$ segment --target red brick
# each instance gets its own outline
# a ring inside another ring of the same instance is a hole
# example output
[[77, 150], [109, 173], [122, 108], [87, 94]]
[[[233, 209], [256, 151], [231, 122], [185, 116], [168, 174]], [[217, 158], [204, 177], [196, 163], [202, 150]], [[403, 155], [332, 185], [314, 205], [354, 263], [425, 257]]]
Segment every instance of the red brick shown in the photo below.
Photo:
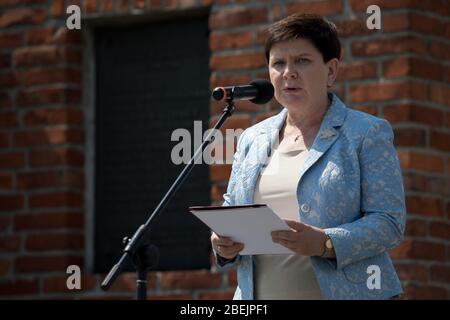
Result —
[[44, 166], [65, 165], [78, 166], [82, 166], [84, 162], [84, 157], [82, 153], [77, 150], [64, 148], [57, 148], [59, 149], [36, 150], [30, 152], [30, 165], [38, 167]]
[[[153, 8], [160, 8], [161, 6], [161, 0], [150, 0], [150, 7]], [[202, 3], [202, 4], [206, 6], [211, 5], [213, 0], [203, 0]]]
[[64, 0], [52, 0], [51, 8], [50, 11], [53, 17], [60, 17], [64, 15], [65, 13], [65, 11]]
[[209, 26], [211, 30], [222, 28], [227, 28], [243, 26], [249, 26], [255, 24], [263, 23], [267, 21], [268, 17], [267, 9], [263, 8], [252, 8], [234, 7], [230, 7], [211, 14], [209, 20]]
[[431, 236], [445, 239], [450, 240], [450, 224], [445, 222], [431, 222], [430, 227], [430, 234]]
[[237, 273], [235, 269], [228, 271], [228, 286], [232, 287], [233, 289], [237, 284]]
[[6, 132], [4, 133], [0, 132], [0, 148], [6, 149], [5, 150], [11, 146], [11, 138], [12, 136], [10, 132]]
[[223, 201], [223, 195], [226, 191], [226, 187], [217, 185], [218, 184], [213, 184], [211, 188], [210, 195], [211, 193], [211, 200], [214, 201]]
[[27, 47], [18, 49], [14, 51], [13, 59], [16, 66], [29, 66], [42, 65], [57, 64], [61, 61], [61, 57], [59, 52], [59, 48], [55, 46], [43, 45], [44, 46]]
[[428, 280], [428, 269], [427, 267], [415, 264], [397, 264], [396, 263], [395, 268], [399, 277], [402, 281], [418, 281], [427, 282]]
[[82, 111], [75, 109], [41, 109], [35, 109], [25, 113], [23, 117], [23, 124], [27, 127], [39, 126], [50, 125], [63, 124], [76, 125], [81, 124], [82, 118]]
[[154, 293], [149, 294], [148, 298], [151, 300], [193, 300], [193, 296], [191, 294], [186, 292], [186, 293], [163, 294], [152, 294]]
[[27, 230], [36, 230], [59, 229], [80, 229], [84, 226], [83, 215], [78, 212], [57, 212], [55, 213], [43, 213], [21, 214], [14, 216], [14, 230], [18, 231]]
[[355, 105], [357, 106], [352, 106], [352, 108], [361, 112], [364, 112], [372, 115], [377, 116], [378, 113], [377, 108], [376, 106], [360, 105]]
[[430, 275], [432, 280], [437, 282], [441, 282], [450, 283], [450, 266], [437, 265], [435, 266], [431, 266], [430, 269]]
[[81, 188], [83, 185], [83, 179], [84, 175], [80, 172], [70, 171], [41, 171], [39, 172], [22, 172], [18, 174], [17, 179], [17, 185], [18, 189], [26, 189], [28, 190], [33, 189], [53, 187], [77, 187]]
[[81, 286], [80, 290], [72, 290], [68, 289], [67, 284], [67, 280], [70, 275], [68, 273], [67, 276], [60, 276], [47, 278], [43, 280], [43, 290], [42, 288], [43, 293], [48, 293], [63, 292], [72, 293], [75, 291], [80, 292], [84, 292], [92, 290], [96, 287], [97, 281], [95, 275], [82, 275], [80, 279], [80, 286]]
[[41, 251], [64, 250], [80, 250], [84, 248], [84, 236], [77, 234], [66, 234], [42, 234], [28, 235], [26, 241], [26, 250], [31, 251]]
[[4, 259], [0, 259], [0, 277], [3, 277], [9, 273], [11, 269], [11, 262], [8, 260]]
[[286, 5], [286, 11], [287, 15], [299, 12], [306, 13], [312, 13], [322, 15], [332, 15], [341, 13], [343, 8], [341, 0], [321, 0], [323, 1], [318, 1], [302, 3], [295, 3]]
[[84, 3], [84, 11], [82, 12], [91, 13], [95, 13], [97, 11], [98, 5], [96, 0], [85, 0]]
[[195, 289], [214, 288], [218, 288], [221, 283], [221, 273], [211, 273], [207, 271], [184, 271], [178, 272], [172, 271], [170, 272], [164, 272], [159, 274], [160, 278], [160, 285], [162, 289]]
[[15, 269], [17, 273], [52, 272], [66, 272], [68, 266], [73, 265], [83, 266], [83, 261], [82, 257], [76, 256], [22, 256], [15, 259]]
[[199, 294], [199, 300], [232, 300], [234, 295], [234, 290], [226, 290], [228, 291], [212, 292], [207, 292]]
[[0, 172], [0, 191], [11, 190], [12, 190], [13, 186], [13, 183], [14, 175], [10, 173], [6, 173]]
[[[450, 219], [450, 202], [447, 202], [446, 210], [447, 214], [447, 219]], [[449, 159], [449, 163], [450, 165], [450, 161]], [[449, 167], [450, 169], [450, 166]]]
[[405, 295], [406, 299], [417, 299], [421, 300], [430, 299], [447, 299], [448, 295], [447, 290], [443, 288], [430, 286], [423, 287], [413, 284], [407, 284], [404, 288]]
[[70, 143], [79, 144], [83, 142], [83, 131], [76, 129], [54, 128], [44, 128], [46, 129], [38, 130], [16, 132], [14, 136], [14, 145], [20, 147], [32, 146], [53, 145], [57, 145]]
[[444, 113], [440, 110], [424, 106], [405, 104], [407, 105], [401, 105], [385, 106], [383, 110], [383, 114], [385, 119], [386, 119], [391, 123], [407, 122], [411, 122], [420, 123], [432, 126], [439, 127], [443, 125]]
[[262, 67], [266, 65], [266, 62], [263, 54], [257, 53], [241, 53], [243, 54], [223, 55], [213, 55], [210, 61], [210, 68], [213, 70], [241, 69], [249, 69]]
[[345, 64], [341, 64], [339, 70], [337, 81], [341, 81], [359, 79], [376, 78], [376, 63], [365, 63], [354, 63], [349, 65]]
[[17, 95], [17, 102], [18, 106], [26, 106], [24, 107], [35, 106], [45, 104], [60, 103], [64, 102], [65, 90], [68, 89], [60, 88], [38, 88], [36, 89], [27, 89], [19, 91]]
[[81, 84], [81, 73], [79, 69], [71, 68], [61, 68], [43, 69], [39, 68], [20, 72], [17, 73], [17, 78], [19, 83], [23, 85], [47, 84], [62, 83]]
[[213, 164], [209, 166], [210, 178], [212, 182], [227, 181], [228, 181], [229, 178], [231, 173], [231, 165], [221, 165]]
[[450, 134], [444, 132], [440, 132], [435, 130], [431, 130], [430, 133], [430, 146], [434, 148], [443, 151], [450, 151]]
[[383, 62], [383, 73], [385, 77], [398, 77], [409, 76], [427, 79], [440, 81], [443, 77], [443, 70], [441, 65], [436, 63], [412, 57], [403, 57], [390, 60]]
[[367, 28], [365, 19], [353, 18], [351, 18], [347, 20], [336, 21], [335, 23], [340, 37], [346, 37], [358, 35], [362, 35], [367, 34], [373, 32]]
[[[136, 290], [136, 274], [134, 273], [122, 273], [114, 282], [109, 290], [112, 292], [135, 292]], [[155, 274], [151, 272], [147, 274], [147, 288], [149, 289], [154, 288], [155, 284], [155, 279], [154, 281]]]
[[445, 23], [440, 21], [440, 20], [433, 17], [423, 15], [415, 13], [410, 13], [410, 18], [411, 30], [421, 33], [430, 34], [432, 35], [443, 36], [445, 35]]
[[445, 249], [446, 251], [445, 245], [438, 243], [429, 242], [413, 240], [405, 240], [400, 246], [390, 251], [390, 255], [395, 259], [411, 259], [420, 260], [441, 261], [445, 261], [446, 257]]
[[4, 282], [0, 282], [0, 295], [3, 296], [17, 295], [34, 294], [38, 293], [39, 284], [37, 279], [29, 280], [16, 279], [18, 280]]
[[[241, 129], [243, 130], [249, 127], [250, 123], [250, 119], [249, 115], [239, 115], [235, 114], [230, 118], [226, 121], [220, 129], [220, 130], [225, 138], [226, 130], [227, 129], [232, 129], [234, 130]], [[209, 128], [213, 128], [215, 124], [219, 118], [217, 117], [211, 117], [210, 120], [209, 124]]]
[[381, 101], [397, 99], [412, 99], [426, 100], [426, 88], [423, 83], [411, 82], [396, 82], [394, 83], [368, 84], [363, 84], [355, 85], [350, 87], [350, 102], [355, 102], [357, 103], [367, 101]]
[[389, 38], [377, 40], [372, 39], [364, 41], [354, 41], [352, 44], [352, 54], [356, 56], [370, 56], [381, 55], [389, 53], [398, 53], [405, 54], [410, 52], [415, 53], [427, 53], [428, 49], [426, 43], [421, 39], [417, 37], [413, 36], [402, 36], [404, 37], [393, 38]]
[[229, 32], [225, 33], [221, 32], [215, 32], [213, 31], [210, 36], [209, 42], [211, 51], [214, 51], [224, 49], [229, 49], [244, 48], [249, 46], [252, 44], [253, 36], [252, 32]]
[[441, 195], [446, 196], [444, 195], [450, 194], [450, 188], [449, 184], [444, 177], [440, 176], [432, 176], [424, 175], [413, 173], [408, 173], [404, 175], [404, 185], [406, 190], [415, 191], [421, 192], [432, 193], [436, 195]]
[[21, 242], [21, 240], [18, 236], [12, 235], [6, 236], [2, 235], [1, 237], [0, 235], [0, 252], [15, 252], [19, 251]]
[[113, 1], [111, 0], [102, 0], [100, 3], [100, 12], [104, 13], [108, 13], [113, 11]]
[[210, 78], [210, 86], [211, 90], [217, 87], [222, 86], [240, 85], [244, 85], [248, 84], [251, 80], [251, 77], [247, 75], [219, 75], [216, 73], [212, 73], [211, 77]]
[[0, 69], [5, 69], [10, 67], [11, 65], [11, 61], [10, 54], [6, 53], [4, 54], [0, 54]]
[[116, 9], [115, 11], [119, 13], [123, 13], [128, 12], [129, 8], [129, 6], [130, 0], [117, 0], [116, 3]]
[[435, 216], [442, 217], [445, 215], [444, 210], [444, 204], [441, 198], [434, 198], [422, 196], [406, 196], [406, 207], [408, 212], [411, 213], [420, 214], [428, 216]]
[[427, 235], [428, 231], [428, 222], [423, 220], [412, 219], [408, 219], [407, 223], [406, 224], [405, 235], [408, 236], [424, 237]]
[[430, 97], [433, 102], [444, 105], [445, 106], [450, 106], [450, 86], [446, 85], [434, 84], [430, 84]]
[[25, 34], [25, 40], [28, 45], [38, 45], [49, 44], [52, 42], [53, 36], [56, 30], [55, 28], [47, 27], [43, 28], [36, 29], [28, 30], [27, 30]]
[[[146, 0], [133, 0], [133, 7], [136, 9], [142, 10], [146, 8], [147, 5]], [[181, 7], [181, 3], [180, 1], [180, 5]]]
[[69, 207], [82, 207], [82, 195], [77, 192], [53, 192], [55, 193], [33, 194], [29, 196], [29, 208], [46, 208]]
[[82, 61], [82, 52], [78, 48], [68, 47], [63, 47], [59, 49], [60, 61], [61, 62], [71, 64], [76, 64], [81, 65]]
[[51, 44], [61, 44], [76, 45], [80, 45], [81, 43], [81, 34], [82, 33], [77, 30], [71, 30], [67, 29], [64, 25], [64, 27], [60, 27], [55, 33], [53, 36]]
[[0, 87], [13, 87], [17, 85], [18, 84], [18, 80], [15, 74], [11, 72], [7, 72], [5, 73], [0, 73]]
[[4, 113], [0, 113], [0, 128], [13, 128], [18, 126], [18, 122], [17, 113], [15, 112], [2, 112]]
[[42, 9], [17, 9], [13, 10], [10, 10], [0, 14], [0, 28], [8, 27], [20, 24], [34, 24], [38, 25], [45, 21], [47, 17], [46, 10]]
[[426, 11], [430, 11], [435, 13], [444, 17], [448, 17], [450, 14], [450, 4], [449, 2], [445, 0], [437, 1], [429, 1], [415, 0], [411, 0], [411, 7], [419, 10]]
[[395, 32], [399, 31], [408, 30], [410, 27], [411, 22], [410, 21], [410, 14], [408, 13], [400, 13], [396, 14], [382, 14], [381, 19], [382, 17], [381, 27], [382, 25], [382, 31], [385, 32]]
[[254, 119], [253, 123], [258, 123], [271, 117], [277, 114], [279, 112], [273, 111], [269, 111], [271, 112], [266, 112], [258, 114], [254, 117]]
[[0, 156], [0, 169], [9, 168], [18, 168], [23, 167], [25, 162], [24, 153], [22, 152], [16, 152], [12, 153], [1, 153]]
[[356, 12], [366, 12], [367, 8], [371, 5], [375, 4], [379, 6], [381, 10], [384, 9], [404, 8], [408, 8], [410, 4], [410, 0], [378, 0], [375, 2], [372, 0], [350, 0], [351, 11], [352, 10]]
[[397, 146], [413, 146], [426, 147], [426, 133], [424, 129], [414, 128], [398, 128], [394, 130], [394, 144]]
[[442, 157], [434, 155], [428, 154], [422, 154], [411, 151], [403, 151], [399, 153], [400, 164], [403, 169], [415, 169], [424, 171], [435, 172], [444, 172], [444, 162]]
[[5, 93], [0, 92], [0, 108], [9, 108], [11, 107], [13, 103], [11, 98], [9, 94], [10, 93], [4, 92]]
[[22, 45], [23, 39], [22, 33], [20, 32], [16, 32], [12, 33], [4, 33], [0, 34], [0, 49], [11, 49], [16, 48]]
[[436, 41], [434, 41], [430, 43], [428, 52], [439, 59], [450, 60], [450, 45], [446, 44], [447, 43]]
[[10, 216], [7, 216], [3, 215], [1, 216], [0, 217], [0, 231], [4, 232], [4, 231], [8, 230], [12, 220]]

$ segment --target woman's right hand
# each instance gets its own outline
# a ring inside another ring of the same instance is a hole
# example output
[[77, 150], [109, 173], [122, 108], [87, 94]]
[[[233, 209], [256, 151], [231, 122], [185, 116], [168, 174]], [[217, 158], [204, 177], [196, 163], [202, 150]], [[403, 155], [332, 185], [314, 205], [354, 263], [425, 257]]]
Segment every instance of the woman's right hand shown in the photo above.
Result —
[[218, 255], [226, 259], [232, 259], [236, 257], [239, 253], [239, 252], [243, 250], [244, 246], [242, 243], [235, 242], [228, 237], [224, 237], [220, 236], [213, 232], [211, 236], [211, 242], [214, 249]]

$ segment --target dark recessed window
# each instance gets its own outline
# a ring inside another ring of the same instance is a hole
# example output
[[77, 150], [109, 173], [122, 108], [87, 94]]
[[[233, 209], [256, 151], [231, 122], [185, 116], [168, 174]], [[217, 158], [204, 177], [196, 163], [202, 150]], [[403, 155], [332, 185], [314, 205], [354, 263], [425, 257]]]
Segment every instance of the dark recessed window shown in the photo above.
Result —
[[[171, 150], [179, 142], [171, 141], [171, 133], [178, 128], [187, 128], [193, 136], [194, 120], [203, 122], [203, 130], [207, 129], [209, 117], [209, 76], [208, 22], [206, 17], [201, 19], [180, 20], [154, 24], [129, 27], [99, 29], [95, 31], [96, 73], [95, 154], [94, 272], [106, 272], [116, 263], [122, 252], [122, 237], [131, 236], [139, 225], [145, 222], [182, 169], [183, 165], [174, 165], [171, 160]], [[209, 230], [186, 210], [191, 205], [206, 205], [210, 203], [210, 184], [208, 166], [203, 164], [195, 166], [190, 175], [153, 226], [149, 240], [160, 248], [160, 262], [154, 270], [184, 270], [210, 267], [210, 257]]]

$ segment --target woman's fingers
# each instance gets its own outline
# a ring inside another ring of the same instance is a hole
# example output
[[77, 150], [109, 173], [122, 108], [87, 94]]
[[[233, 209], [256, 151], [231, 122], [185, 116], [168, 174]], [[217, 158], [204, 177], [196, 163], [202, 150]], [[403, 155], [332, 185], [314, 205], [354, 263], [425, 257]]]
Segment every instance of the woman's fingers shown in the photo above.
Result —
[[211, 237], [211, 240], [213, 247], [218, 254], [223, 257], [229, 259], [233, 258], [243, 249], [244, 245], [241, 243], [236, 242], [231, 239], [232, 238], [220, 236], [214, 233], [213, 233]]
[[235, 257], [244, 247], [244, 245], [240, 243], [235, 242], [233, 245], [218, 245], [217, 252], [219, 255], [225, 258], [230, 259]]

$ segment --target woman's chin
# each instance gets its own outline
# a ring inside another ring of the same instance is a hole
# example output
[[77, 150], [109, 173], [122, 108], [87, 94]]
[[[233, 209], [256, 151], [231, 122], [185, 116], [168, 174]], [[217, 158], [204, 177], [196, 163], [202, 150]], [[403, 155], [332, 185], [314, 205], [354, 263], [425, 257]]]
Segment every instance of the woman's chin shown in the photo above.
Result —
[[293, 107], [297, 107], [300, 105], [301, 105], [305, 104], [307, 99], [302, 95], [298, 95], [290, 94], [288, 95], [284, 95], [281, 100], [282, 100], [281, 104], [286, 107], [293, 106]]

